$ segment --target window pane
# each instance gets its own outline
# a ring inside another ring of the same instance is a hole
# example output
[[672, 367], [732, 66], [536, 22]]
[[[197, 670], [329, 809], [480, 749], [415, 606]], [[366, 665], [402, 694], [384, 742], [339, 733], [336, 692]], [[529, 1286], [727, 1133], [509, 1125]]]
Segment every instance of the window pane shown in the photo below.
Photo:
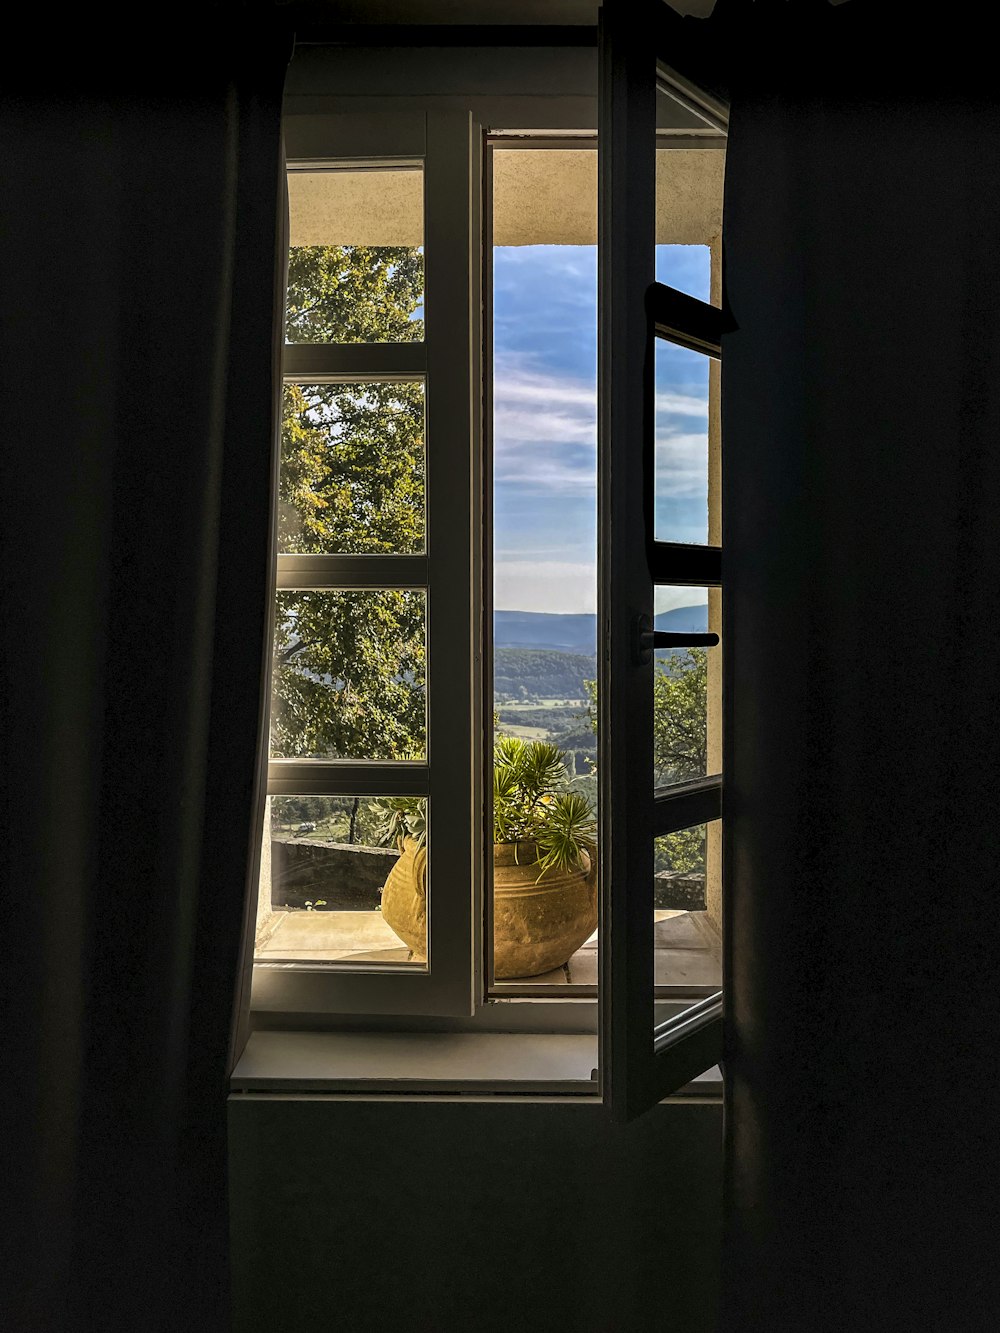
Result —
[[[654, 659], [653, 750], [653, 785], [659, 788], [721, 771], [721, 645], [714, 647], [680, 646], [656, 650]], [[654, 621], [656, 630], [682, 634], [719, 633], [721, 626], [721, 606], [718, 589], [683, 587], [657, 587], [654, 591]]]
[[655, 412], [654, 538], [658, 541], [708, 544], [710, 540], [709, 500], [710, 460], [710, 424], [709, 407], [710, 361], [708, 357], [658, 338], [655, 343]]
[[[592, 822], [597, 806], [596, 743], [592, 707], [596, 665], [596, 500], [597, 156], [594, 148], [516, 149], [493, 149], [493, 352], [494, 710], [502, 743], [521, 751], [527, 765], [540, 755], [539, 746], [553, 747], [562, 757], [534, 810], [556, 816], [570, 794], [580, 802], [579, 818]], [[494, 828], [493, 920], [495, 977], [501, 987], [596, 982], [596, 876], [587, 853], [539, 879], [537, 843], [506, 828]], [[500, 812], [516, 821], [526, 802], [522, 783]], [[572, 971], [581, 958], [581, 977]]]
[[277, 758], [300, 757], [370, 760], [422, 760], [426, 751], [425, 659], [426, 655], [425, 594], [416, 590], [388, 591], [300, 591], [278, 593], [275, 629], [271, 724], [272, 755]]
[[706, 245], [657, 244], [655, 248], [655, 280], [709, 304], [712, 289], [711, 272], [711, 249]]
[[656, 986], [721, 986], [721, 821], [717, 820], [654, 839], [653, 882], [654, 980]]
[[402, 166], [293, 171], [288, 174], [290, 243], [285, 339], [291, 343], [364, 343], [421, 341], [423, 337], [423, 175], [420, 166]]
[[[691, 147], [691, 132], [704, 135], [706, 127], [663, 92], [656, 93], [658, 146], [656, 153], [655, 235], [657, 280], [715, 306], [721, 304], [721, 284], [718, 273], [711, 273], [711, 251], [718, 253], [722, 227], [725, 150], [720, 147]], [[673, 136], [683, 136], [684, 147], [667, 146]]]
[[426, 958], [426, 802], [418, 798], [271, 796], [267, 801], [254, 952], [257, 961], [333, 961], [424, 966]]
[[279, 548], [281, 552], [418, 554], [424, 550], [425, 527], [424, 386], [417, 382], [371, 382], [340, 384], [287, 384], [284, 388], [279, 496]]

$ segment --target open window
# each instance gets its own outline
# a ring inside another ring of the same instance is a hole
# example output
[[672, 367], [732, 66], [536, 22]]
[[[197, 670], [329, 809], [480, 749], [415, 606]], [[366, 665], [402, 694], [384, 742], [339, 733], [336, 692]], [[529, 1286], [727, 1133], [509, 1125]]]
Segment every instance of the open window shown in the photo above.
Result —
[[[603, 38], [605, 120], [598, 140], [593, 66], [579, 65], [582, 100], [454, 97], [460, 110], [370, 96], [356, 112], [349, 97], [288, 117], [290, 236], [283, 434], [279, 469], [271, 740], [252, 1000], [256, 1029], [311, 1027], [353, 1041], [352, 1078], [363, 1077], [365, 1038], [408, 1033], [516, 1038], [509, 1067], [534, 1070], [524, 1087], [604, 1096], [618, 1113], [633, 1114], [716, 1061], [721, 962], [721, 591], [718, 364], [723, 125], [692, 100], [655, 93], [653, 63], [610, 33]], [[497, 741], [544, 741], [563, 754], [534, 810], [579, 796], [580, 848], [565, 865], [540, 866], [539, 818], [526, 833], [497, 803]], [[574, 918], [552, 955], [538, 903], [565, 869]], [[420, 886], [416, 908], [400, 911], [402, 881]], [[342, 83], [348, 52], [332, 68]]]
[[[709, 131], [725, 132], [727, 111], [723, 102], [673, 70], [680, 19], [661, 4], [602, 10], [600, 35], [599, 280], [600, 656], [598, 678], [601, 803], [600, 844], [602, 891], [601, 1071], [603, 1096], [616, 1118], [630, 1119], [721, 1059], [722, 989], [658, 1023], [655, 1005], [655, 862], [666, 843], [696, 851], [706, 871], [709, 927], [719, 924], [721, 884], [721, 649], [723, 608], [717, 381], [723, 331], [718, 263], [708, 291], [693, 292], [658, 279], [655, 248], [658, 214], [657, 128], [679, 102]], [[704, 404], [702, 471], [693, 470], [705, 493], [704, 525], [685, 525], [669, 502], [671, 476], [695, 461], [689, 432], [665, 430], [660, 419], [672, 409], [700, 413]], [[689, 692], [698, 673], [704, 676], [705, 716], [695, 735], [676, 726], [662, 746], [664, 721], [657, 708], [657, 691]], [[703, 590], [705, 623], [670, 619], [686, 588]], [[683, 383], [672, 404], [660, 390], [662, 365], [676, 364]]]

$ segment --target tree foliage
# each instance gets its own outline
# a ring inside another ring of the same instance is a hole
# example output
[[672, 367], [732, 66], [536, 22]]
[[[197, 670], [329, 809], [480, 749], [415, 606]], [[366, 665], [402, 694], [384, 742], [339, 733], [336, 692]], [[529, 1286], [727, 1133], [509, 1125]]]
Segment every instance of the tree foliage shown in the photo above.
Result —
[[654, 784], [659, 786], [705, 776], [707, 760], [707, 693], [708, 655], [705, 649], [692, 648], [674, 652], [671, 656], [658, 660], [654, 674], [653, 730]]
[[[704, 776], [707, 770], [707, 701], [708, 655], [705, 649], [691, 648], [674, 652], [656, 660], [653, 679], [653, 786], [662, 786]], [[656, 839], [655, 868], [682, 871], [704, 870], [704, 828], [699, 826]], [[588, 715], [593, 731], [597, 731], [597, 689], [595, 680], [586, 680]]]
[[498, 700], [525, 698], [574, 699], [583, 698], [583, 684], [586, 677], [594, 672], [596, 664], [595, 657], [546, 649], [528, 649], [500, 647], [494, 650], [494, 693]]
[[423, 257], [421, 247], [311, 246], [290, 249], [286, 313], [286, 339], [292, 343], [355, 343], [410, 342], [423, 340], [423, 319], [415, 315], [423, 300]]
[[[274, 645], [272, 747], [274, 755], [394, 759], [420, 758], [425, 752], [425, 608], [422, 594], [401, 590], [334, 592], [283, 592], [279, 594]], [[279, 550], [294, 553], [412, 553], [424, 550], [424, 410], [422, 384], [402, 381], [288, 385], [283, 400], [278, 524]], [[407, 342], [422, 339], [423, 259], [416, 247], [315, 246], [294, 248], [290, 253], [286, 329], [290, 342]]]

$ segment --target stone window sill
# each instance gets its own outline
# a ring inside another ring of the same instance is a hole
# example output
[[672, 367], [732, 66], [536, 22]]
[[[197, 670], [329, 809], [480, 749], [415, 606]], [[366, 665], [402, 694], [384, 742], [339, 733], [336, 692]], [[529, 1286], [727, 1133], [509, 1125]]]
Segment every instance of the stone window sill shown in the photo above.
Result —
[[[574, 1096], [596, 1102], [599, 1094], [593, 1075], [597, 1059], [597, 1038], [589, 1035], [486, 1033], [356, 1033], [259, 1031], [252, 1034], [231, 1078], [233, 1093], [320, 1093], [497, 1095]], [[674, 1095], [679, 1099], [718, 1100], [722, 1093], [721, 1072], [714, 1067]]]

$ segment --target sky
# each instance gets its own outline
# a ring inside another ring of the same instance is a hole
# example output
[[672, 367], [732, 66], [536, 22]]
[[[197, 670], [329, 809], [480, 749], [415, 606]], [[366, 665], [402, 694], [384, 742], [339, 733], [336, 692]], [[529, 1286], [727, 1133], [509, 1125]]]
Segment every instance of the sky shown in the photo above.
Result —
[[[494, 603], [497, 609], [564, 613], [596, 611], [596, 342], [597, 282], [595, 246], [530, 246], [494, 248]], [[707, 541], [707, 431], [708, 359], [658, 341], [656, 364], [656, 537], [661, 540]], [[709, 251], [707, 246], [657, 246], [656, 278], [707, 301], [709, 297]], [[704, 603], [706, 595], [697, 588], [659, 594], [655, 610]]]

